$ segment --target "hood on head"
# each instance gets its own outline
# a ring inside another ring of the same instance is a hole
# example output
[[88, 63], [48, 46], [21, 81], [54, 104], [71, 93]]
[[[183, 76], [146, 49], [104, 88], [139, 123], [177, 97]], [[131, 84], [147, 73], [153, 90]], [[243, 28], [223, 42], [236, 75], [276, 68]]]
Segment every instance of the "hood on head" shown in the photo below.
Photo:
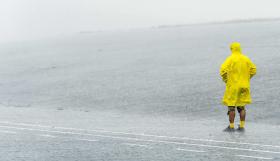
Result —
[[234, 52], [239, 52], [240, 54], [241, 50], [241, 46], [240, 43], [236, 42], [235, 42], [231, 44], [230, 47], [231, 51]]

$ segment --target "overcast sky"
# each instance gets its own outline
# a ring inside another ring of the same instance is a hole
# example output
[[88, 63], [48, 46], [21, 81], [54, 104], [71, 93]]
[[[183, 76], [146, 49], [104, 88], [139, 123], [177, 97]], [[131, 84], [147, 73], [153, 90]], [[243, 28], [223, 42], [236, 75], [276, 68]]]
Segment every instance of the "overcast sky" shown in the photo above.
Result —
[[270, 18], [280, 17], [280, 0], [186, 0], [0, 0], [0, 42], [18, 40], [33, 39], [62, 34], [67, 34], [82, 31], [89, 31], [115, 29], [122, 29], [140, 27], [146, 27], [162, 25], [168, 25], [194, 23], [229, 20], [236, 19], [259, 18]]

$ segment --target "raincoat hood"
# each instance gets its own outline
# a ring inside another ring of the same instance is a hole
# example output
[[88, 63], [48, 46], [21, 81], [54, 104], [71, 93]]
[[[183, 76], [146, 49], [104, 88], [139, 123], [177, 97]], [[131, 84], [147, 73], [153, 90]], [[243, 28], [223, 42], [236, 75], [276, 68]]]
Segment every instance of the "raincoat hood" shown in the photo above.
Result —
[[232, 53], [241, 53], [241, 47], [240, 43], [236, 42], [232, 43], [230, 46], [230, 50], [231, 48]]

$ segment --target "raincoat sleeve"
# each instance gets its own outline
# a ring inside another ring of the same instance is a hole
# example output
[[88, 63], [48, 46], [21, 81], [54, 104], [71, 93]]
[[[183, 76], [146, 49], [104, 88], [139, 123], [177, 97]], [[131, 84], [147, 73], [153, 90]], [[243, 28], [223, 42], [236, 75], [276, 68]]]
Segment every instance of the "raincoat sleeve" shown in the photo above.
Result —
[[227, 83], [227, 76], [228, 68], [230, 61], [228, 57], [221, 66], [220, 69], [220, 76], [221, 76], [223, 81], [226, 83]]
[[256, 66], [249, 58], [249, 60], [250, 74], [250, 78], [252, 78], [256, 73], [256, 69], [257, 71]]

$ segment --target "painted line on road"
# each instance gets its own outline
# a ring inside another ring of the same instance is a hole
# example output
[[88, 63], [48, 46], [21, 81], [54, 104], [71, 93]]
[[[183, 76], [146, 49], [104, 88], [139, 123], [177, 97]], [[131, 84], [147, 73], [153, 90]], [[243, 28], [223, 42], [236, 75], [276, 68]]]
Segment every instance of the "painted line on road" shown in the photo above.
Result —
[[46, 137], [51, 138], [59, 138], [70, 139], [82, 141], [95, 142], [97, 142], [99, 140], [89, 139], [76, 138], [68, 137], [63, 137], [57, 136], [46, 134], [39, 134], [38, 136]]
[[130, 140], [147, 142], [160, 143], [168, 144], [185, 145], [193, 146], [204, 147], [220, 149], [236, 150], [243, 151], [257, 152], [266, 153], [276, 154], [280, 154], [280, 151], [259, 150], [257, 149], [240, 148], [236, 147], [218, 146], [214, 145], [200, 144], [189, 143], [181, 142], [170, 141], [158, 140], [146, 139], [142, 139], [126, 137], [112, 136], [107, 135], [103, 135], [84, 133], [70, 132], [60, 131], [48, 130], [36, 129], [26, 128], [7, 126], [1, 126], [0, 124], [0, 127], [5, 128], [21, 130], [37, 131], [46, 132], [56, 133], [65, 134], [69, 134], [87, 136], [102, 137], [107, 138], [125, 140]]
[[124, 143], [122, 144], [125, 145], [135, 147], [143, 147], [151, 149], [152, 147], [148, 145], [140, 144]]
[[188, 149], [187, 149], [177, 148], [178, 151], [183, 151], [192, 152], [203, 153], [207, 151], [196, 150]]
[[12, 125], [19, 125], [35, 127], [50, 128], [68, 130], [84, 131], [95, 132], [106, 133], [117, 134], [130, 135], [139, 136], [143, 136], [159, 138], [174, 139], [188, 140], [195, 141], [208, 142], [223, 143], [232, 144], [243, 145], [247, 145], [265, 147], [280, 148], [280, 146], [278, 145], [261, 144], [257, 143], [238, 142], [226, 141], [219, 140], [205, 139], [190, 138], [186, 137], [166, 136], [162, 135], [144, 134], [135, 133], [125, 132], [117, 132], [105, 130], [101, 130], [83, 129], [78, 128], [62, 127], [50, 126], [46, 125], [32, 124], [20, 123], [16, 123], [5, 121], [0, 121], [0, 123], [2, 123]]
[[56, 138], [57, 136], [45, 134], [41, 134], [37, 136], [52, 138]]
[[17, 132], [4, 130], [0, 130], [0, 133], [15, 134], [17, 134]]
[[268, 160], [272, 160], [273, 158], [260, 157], [254, 156], [240, 155], [234, 155], [236, 156], [246, 158], [252, 158], [257, 159]]
[[76, 140], [83, 141], [94, 142], [98, 142], [99, 140], [90, 139], [86, 139], [74, 138]]
[[[275, 158], [271, 158], [256, 156], [241, 155], [232, 155], [218, 154], [208, 154], [207, 152], [207, 155], [214, 156], [232, 156], [246, 158], [260, 159], [265, 160], [271, 160]], [[204, 151], [196, 150], [184, 149], [179, 148], [176, 150], [190, 152], [203, 153], [207, 151]]]

